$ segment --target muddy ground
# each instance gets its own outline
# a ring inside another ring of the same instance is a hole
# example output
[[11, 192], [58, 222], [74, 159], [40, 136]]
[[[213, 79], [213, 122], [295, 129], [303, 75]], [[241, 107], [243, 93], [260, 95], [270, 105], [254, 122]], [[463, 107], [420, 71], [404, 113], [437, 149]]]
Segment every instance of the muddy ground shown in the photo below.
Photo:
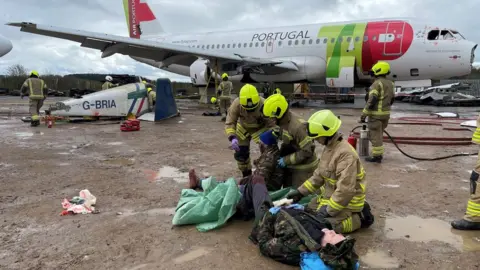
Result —
[[[219, 118], [200, 116], [201, 111], [182, 109], [182, 116], [156, 124], [142, 121], [141, 132], [121, 133], [118, 124], [83, 123], [79, 124], [58, 124], [50, 129], [43, 126], [32, 128], [21, 122], [17, 116], [4, 116], [0, 121], [0, 214], [0, 269], [7, 269], [282, 269], [297, 269], [274, 262], [262, 256], [248, 238], [252, 223], [235, 221], [216, 231], [201, 233], [192, 226], [171, 228], [172, 215], [181, 191], [186, 185], [188, 169], [194, 167], [201, 173], [222, 178], [239, 175]], [[383, 164], [364, 164], [368, 179], [368, 197], [377, 221], [372, 227], [353, 234], [357, 241], [357, 251], [361, 257], [361, 269], [480, 269], [480, 232], [461, 233], [450, 229], [449, 221], [463, 216], [468, 195], [470, 169], [474, 167], [476, 156], [460, 157], [439, 161], [415, 161], [404, 156], [390, 144], [386, 144], [386, 156]], [[60, 216], [62, 199], [76, 196], [81, 189], [89, 189], [97, 198], [98, 214]], [[387, 130], [397, 136], [425, 136], [470, 137], [471, 131], [444, 131], [441, 127], [392, 125]], [[416, 146], [402, 145], [404, 150], [415, 156], [430, 157], [459, 152], [477, 152], [477, 147], [433, 146]], [[343, 123], [341, 130], [346, 134], [356, 123], [358, 110], [339, 109], [334, 111], [342, 117]], [[296, 109], [306, 119], [314, 109]], [[257, 146], [252, 146], [254, 157], [258, 155]]]

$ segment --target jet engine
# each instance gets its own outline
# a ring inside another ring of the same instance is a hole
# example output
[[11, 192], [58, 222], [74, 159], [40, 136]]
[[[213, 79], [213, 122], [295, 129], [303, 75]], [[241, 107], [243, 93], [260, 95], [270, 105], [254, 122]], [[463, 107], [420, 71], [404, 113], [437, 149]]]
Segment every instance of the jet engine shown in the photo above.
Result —
[[212, 75], [213, 70], [208, 66], [208, 60], [200, 59], [195, 61], [191, 66], [190, 64], [190, 76], [192, 84], [196, 86], [207, 86], [205, 85], [210, 84], [214, 83], [214, 78]]

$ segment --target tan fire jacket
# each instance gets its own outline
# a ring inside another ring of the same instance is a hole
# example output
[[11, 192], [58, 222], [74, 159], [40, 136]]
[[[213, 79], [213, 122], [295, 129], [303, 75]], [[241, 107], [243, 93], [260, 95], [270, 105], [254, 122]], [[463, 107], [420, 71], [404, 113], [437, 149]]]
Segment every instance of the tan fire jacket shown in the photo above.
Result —
[[[390, 80], [383, 78], [377, 78], [371, 86], [368, 95], [368, 99], [362, 113], [364, 116], [368, 116], [372, 118], [383, 119], [389, 119], [390, 115], [391, 105], [393, 104], [394, 96], [394, 83]], [[375, 96], [375, 104], [373, 101]]]
[[362, 211], [364, 205], [366, 188], [365, 171], [355, 150], [347, 141], [342, 138], [342, 134], [337, 133], [325, 147], [320, 158], [319, 164], [312, 177], [303, 183], [299, 190], [304, 195], [313, 193], [324, 186], [324, 196], [320, 198], [318, 208], [327, 204], [327, 211], [331, 216], [335, 216], [345, 209], [354, 212], [358, 212]]

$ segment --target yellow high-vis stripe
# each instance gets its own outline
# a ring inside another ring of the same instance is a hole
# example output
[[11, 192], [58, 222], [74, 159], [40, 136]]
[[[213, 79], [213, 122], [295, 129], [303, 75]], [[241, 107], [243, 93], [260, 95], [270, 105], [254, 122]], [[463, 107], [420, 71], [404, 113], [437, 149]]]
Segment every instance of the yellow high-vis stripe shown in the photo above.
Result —
[[478, 203], [476, 203], [471, 200], [469, 200], [467, 206], [466, 214], [469, 216], [476, 217], [480, 216], [480, 204]]
[[342, 233], [349, 233], [353, 231], [353, 225], [352, 218], [351, 216], [346, 219], [342, 221]]
[[331, 207], [336, 210], [340, 211], [344, 209], [345, 207], [341, 205], [336, 202], [331, 198], [330, 197], [329, 203], [330, 207]]
[[310, 141], [311, 143], [311, 139], [308, 137], [304, 138], [299, 144], [299, 147], [302, 148], [306, 146]]
[[310, 193], [314, 193], [318, 188], [309, 180], [306, 180], [303, 185]]

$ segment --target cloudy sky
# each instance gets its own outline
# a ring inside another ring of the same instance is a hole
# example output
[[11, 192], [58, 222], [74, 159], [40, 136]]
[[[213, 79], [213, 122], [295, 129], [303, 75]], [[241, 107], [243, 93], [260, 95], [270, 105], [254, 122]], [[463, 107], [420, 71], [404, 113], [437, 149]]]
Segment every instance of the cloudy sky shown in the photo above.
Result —
[[[458, 29], [467, 39], [480, 43], [480, 33], [474, 22], [480, 8], [480, 0], [462, 0], [460, 4], [430, 0], [387, 0], [383, 1], [371, 0], [207, 0], [200, 1], [186, 0], [149, 0], [150, 6], [161, 22], [166, 32], [193, 32], [289, 25], [308, 23], [315, 23], [384, 17], [419, 17], [434, 22], [439, 22], [439, 27], [450, 27]], [[0, 74], [4, 73], [7, 67], [14, 64], [22, 64], [28, 69], [35, 69], [43, 73], [47, 71], [60, 74], [89, 72], [110, 73], [127, 73], [153, 77], [167, 76], [174, 80], [189, 80], [188, 78], [161, 71], [147, 65], [138, 63], [126, 56], [118, 55], [103, 59], [100, 58], [101, 53], [97, 50], [82, 48], [77, 43], [21, 32], [16, 27], [4, 26], [6, 22], [18, 22], [25, 21], [117, 35], [128, 36], [122, 0], [9, 0], [1, 2], [0, 15], [0, 34], [12, 40], [14, 48], [9, 54], [0, 59]], [[480, 55], [480, 49], [477, 49], [477, 55]], [[475, 61], [480, 62], [479, 56]]]

